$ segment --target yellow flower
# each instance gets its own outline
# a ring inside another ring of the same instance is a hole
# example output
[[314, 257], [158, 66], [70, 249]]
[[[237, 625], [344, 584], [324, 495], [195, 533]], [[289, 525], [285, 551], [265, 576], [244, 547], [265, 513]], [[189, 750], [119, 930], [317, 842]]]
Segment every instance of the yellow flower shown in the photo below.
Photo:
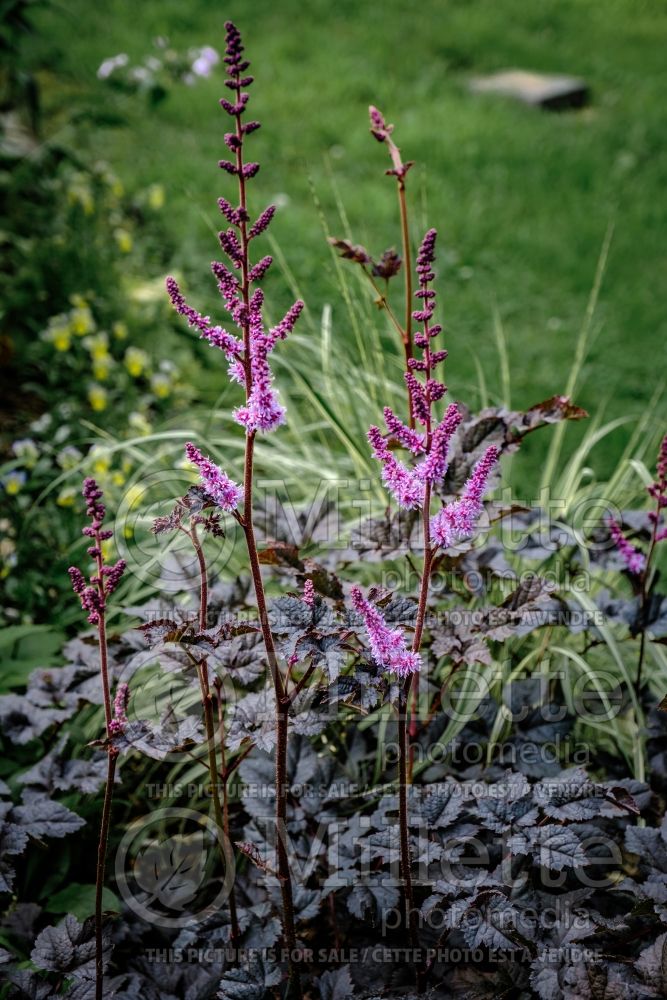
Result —
[[57, 351], [61, 352], [65, 352], [69, 350], [71, 346], [71, 329], [66, 317], [61, 315], [50, 319], [48, 328], [41, 335], [44, 340], [52, 344]]
[[85, 337], [83, 343], [86, 348], [91, 354], [93, 360], [104, 360], [108, 355], [108, 336], [106, 332], [100, 330], [97, 334]]
[[66, 508], [74, 506], [77, 496], [77, 492], [75, 488], [71, 487], [67, 487], [60, 491], [56, 501], [59, 506]]
[[108, 472], [112, 463], [112, 457], [110, 452], [105, 447], [98, 445], [94, 445], [90, 450], [88, 454], [88, 458], [92, 463], [92, 470], [96, 475], [101, 476]]
[[93, 375], [96, 380], [100, 381], [104, 381], [108, 378], [110, 370], [113, 365], [113, 359], [111, 355], [105, 354], [94, 359], [93, 366]]
[[90, 386], [88, 390], [88, 400], [91, 407], [95, 412], [100, 412], [106, 409], [108, 400], [107, 390], [102, 386], [95, 383]]
[[87, 305], [76, 307], [70, 312], [70, 324], [72, 332], [79, 336], [83, 336], [92, 332], [95, 328], [95, 322], [91, 310]]
[[82, 458], [82, 453], [75, 446], [65, 446], [56, 456], [56, 462], [62, 469], [69, 470], [75, 468]]
[[26, 473], [20, 470], [14, 470], [6, 474], [2, 479], [2, 484], [7, 494], [11, 496], [15, 496], [19, 493], [26, 481]]
[[129, 414], [128, 419], [129, 426], [139, 434], [146, 435], [151, 432], [151, 425], [145, 415], [138, 411], [134, 411]]
[[129, 231], [119, 226], [114, 232], [114, 237], [120, 252], [126, 254], [131, 252], [133, 245], [132, 237]]
[[128, 509], [131, 510], [139, 506], [143, 499], [146, 492], [146, 488], [138, 484], [134, 484], [128, 488], [124, 499]]
[[69, 203], [73, 205], [79, 204], [86, 215], [91, 215], [94, 211], [94, 201], [91, 189], [88, 185], [81, 183], [75, 183], [67, 191]]
[[112, 324], [112, 332], [114, 337], [118, 340], [123, 340], [127, 339], [128, 333], [128, 329], [126, 323], [123, 321], [117, 321]]
[[113, 539], [104, 539], [101, 544], [102, 555], [104, 562], [108, 562], [112, 554], [113, 550]]
[[160, 184], [153, 184], [147, 189], [148, 203], [151, 209], [158, 210], [164, 206], [165, 198], [165, 194], [163, 186]]
[[34, 440], [29, 438], [15, 440], [12, 444], [12, 451], [16, 457], [26, 469], [33, 469], [37, 463], [39, 456], [39, 450]]
[[56, 350], [60, 352], [67, 352], [71, 346], [71, 342], [70, 333], [68, 328], [61, 328], [53, 332], [54, 333], [52, 342]]
[[112, 475], [111, 479], [113, 484], [116, 486], [123, 486], [125, 483], [125, 477], [121, 471], [115, 471]]
[[163, 399], [169, 395], [171, 390], [171, 382], [168, 376], [163, 373], [156, 373], [151, 376], [150, 383], [151, 388], [156, 397]]
[[130, 375], [135, 378], [140, 377], [148, 365], [150, 360], [149, 356], [146, 351], [135, 347], [129, 347], [126, 351], [124, 357], [124, 363]]
[[85, 308], [89, 305], [84, 295], [77, 293], [73, 293], [69, 298], [71, 305], [77, 308]]

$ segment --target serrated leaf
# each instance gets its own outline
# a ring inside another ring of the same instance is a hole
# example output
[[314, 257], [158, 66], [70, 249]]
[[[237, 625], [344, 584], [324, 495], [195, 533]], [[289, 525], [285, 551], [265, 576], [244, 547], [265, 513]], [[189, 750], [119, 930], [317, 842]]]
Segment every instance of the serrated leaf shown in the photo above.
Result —
[[220, 1000], [263, 1000], [267, 989], [278, 984], [281, 979], [281, 974], [279, 969], [259, 954], [253, 953], [250, 957], [248, 962], [242, 968], [231, 968], [225, 972], [220, 982], [220, 989], [217, 995]]
[[12, 811], [12, 821], [18, 824], [29, 836], [34, 838], [49, 837], [61, 838], [75, 832], [85, 825], [85, 820], [81, 817], [69, 810], [66, 806], [51, 799], [46, 795], [26, 790], [23, 794], [23, 804], [15, 807]]
[[134, 867], [134, 875], [139, 886], [148, 893], [151, 901], [156, 900], [173, 910], [182, 910], [195, 898], [203, 877], [206, 861], [203, 830], [187, 835], [175, 835], [162, 841], [151, 841], [137, 856]]
[[[31, 954], [31, 960], [39, 969], [73, 976], [77, 979], [89, 979], [94, 975], [95, 953], [95, 934], [94, 921], [91, 917], [82, 924], [72, 915], [67, 915], [59, 925], [45, 928], [38, 936]], [[111, 951], [107, 932], [104, 933], [104, 956], [105, 966]]]
[[354, 988], [348, 966], [343, 966], [337, 969], [325, 972], [318, 978], [316, 978], [315, 983], [319, 990], [320, 1000], [346, 1000], [354, 994]]

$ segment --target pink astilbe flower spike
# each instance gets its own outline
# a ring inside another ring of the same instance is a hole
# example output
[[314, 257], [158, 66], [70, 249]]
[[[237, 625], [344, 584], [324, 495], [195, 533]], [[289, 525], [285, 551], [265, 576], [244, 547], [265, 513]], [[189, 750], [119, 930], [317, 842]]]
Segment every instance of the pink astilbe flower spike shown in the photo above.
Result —
[[304, 584], [303, 593], [303, 598], [302, 596], [303, 603], [310, 607], [314, 605], [315, 594], [314, 585], [312, 579], [307, 579]]
[[639, 575], [643, 572], [645, 565], [645, 557], [643, 553], [632, 545], [625, 537], [619, 524], [613, 518], [609, 518], [608, 523], [610, 534], [620, 555], [625, 563], [629, 572], [635, 575]]
[[172, 303], [177, 312], [186, 318], [190, 326], [194, 327], [199, 330], [201, 338], [208, 340], [210, 344], [222, 350], [229, 359], [238, 355], [242, 348], [240, 341], [221, 327], [211, 325], [209, 318], [201, 315], [198, 311], [188, 305], [185, 300], [175, 279], [170, 275], [166, 280], [166, 288]]
[[491, 475], [499, 457], [499, 449], [494, 446], [490, 446], [477, 464], [465, 485], [463, 493], [460, 498], [445, 506], [431, 519], [431, 534], [434, 541], [445, 549], [474, 535], [477, 521], [483, 509], [482, 501]]
[[204, 486], [211, 497], [221, 509], [230, 512], [237, 508], [242, 496], [242, 489], [230, 479], [223, 470], [200, 452], [192, 443], [188, 442], [185, 446], [186, 455], [188, 460], [197, 467]]
[[655, 534], [655, 542], [661, 542], [667, 538], [667, 526], [659, 527], [662, 516], [661, 512], [667, 507], [667, 434], [662, 440], [658, 455], [656, 470], [656, 479], [648, 486], [648, 493], [656, 502], [656, 509], [649, 513], [649, 518], [654, 526]]
[[109, 724], [109, 732], [113, 735], [118, 735], [123, 733], [128, 723], [127, 712], [127, 708], [129, 701], [129, 685], [123, 682], [118, 685], [114, 699], [113, 712], [113, 717]]
[[264, 333], [262, 324], [261, 311], [263, 296], [259, 288], [253, 295], [249, 308], [250, 320], [250, 362], [251, 382], [250, 391], [246, 404], [234, 410], [234, 419], [245, 428], [248, 434], [260, 431], [266, 432], [273, 431], [284, 422], [286, 410], [279, 402], [273, 386], [273, 375], [268, 362], [268, 357], [273, 345], [270, 335]]
[[383, 412], [386, 426], [388, 431], [395, 440], [404, 447], [415, 454], [423, 453], [425, 446], [425, 436], [414, 430], [406, 426], [394, 413], [390, 407], [385, 407]]
[[305, 305], [302, 300], [297, 300], [290, 308], [281, 321], [274, 327], [270, 329], [269, 336], [273, 345], [278, 340], [284, 340], [292, 332], [297, 321]]
[[382, 464], [382, 480], [393, 495], [400, 506], [409, 509], [417, 508], [423, 505], [424, 499], [424, 484], [417, 476], [414, 471], [407, 468], [399, 461], [389, 449], [386, 441], [378, 427], [372, 425], [367, 434], [374, 456]]
[[438, 483], [443, 480], [448, 468], [448, 454], [450, 442], [462, 419], [462, 415], [456, 403], [451, 403], [448, 408], [443, 419], [433, 432], [429, 454], [417, 467], [415, 471], [423, 480], [433, 483]]
[[351, 597], [354, 608], [363, 619], [374, 661], [383, 669], [403, 677], [419, 671], [421, 664], [420, 654], [408, 650], [401, 628], [390, 628], [379, 609], [364, 598], [359, 587], [355, 585], [351, 590]]
[[103, 493], [95, 479], [88, 477], [83, 481], [82, 494], [86, 504], [86, 513], [92, 523], [83, 527], [82, 534], [93, 542], [87, 549], [87, 553], [95, 562], [95, 571], [87, 581], [79, 567], [71, 566], [68, 570], [74, 593], [80, 598], [82, 609], [88, 613], [88, 622], [93, 625], [99, 625], [103, 618], [106, 606], [106, 599], [115, 591], [119, 584], [126, 567], [126, 562], [120, 558], [114, 566], [105, 566], [103, 560], [102, 543], [113, 537], [113, 532], [103, 527], [106, 511], [103, 500]]

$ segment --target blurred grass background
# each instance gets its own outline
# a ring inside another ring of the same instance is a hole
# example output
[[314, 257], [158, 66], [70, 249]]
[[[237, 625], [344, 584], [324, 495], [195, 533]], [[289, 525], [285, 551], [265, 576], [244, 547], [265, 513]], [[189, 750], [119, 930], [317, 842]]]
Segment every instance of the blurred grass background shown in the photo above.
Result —
[[[393, 123], [404, 156], [418, 161], [410, 177], [414, 240], [429, 223], [440, 230], [439, 284], [451, 359], [449, 378], [454, 393], [465, 398], [477, 380], [474, 357], [479, 357], [492, 395], [500, 387], [493, 315], [496, 309], [508, 343], [514, 406], [529, 404], [563, 389], [606, 231], [612, 225], [613, 237], [578, 403], [609, 416], [641, 412], [664, 368], [666, 322], [664, 304], [667, 159], [664, 146], [667, 7], [659, 0], [541, 0], [425, 0], [414, 13], [402, 2], [256, 0], [254, 4], [115, 0], [99, 7], [77, 0], [39, 10], [30, 57], [40, 66], [47, 131], [67, 133], [73, 111], [91, 119], [82, 154], [107, 160], [129, 189], [160, 181], [167, 191], [166, 221], [173, 238], [173, 265], [201, 290], [212, 311], [217, 301], [206, 271], [216, 251], [216, 196], [229, 186], [217, 168], [225, 122], [215, 103], [222, 92], [222, 71], [193, 87], [176, 87], [164, 103], [151, 109], [138, 97], [114, 92], [94, 75], [102, 59], [122, 51], [139, 60], [150, 50], [153, 36], [166, 35], [175, 47], [206, 43], [222, 49], [224, 19], [233, 18], [243, 31], [255, 78], [252, 114], [264, 123], [253, 150], [263, 167], [251, 193], [257, 210], [277, 195], [283, 206], [272, 231], [315, 317], [326, 302], [333, 305], [333, 337], [342, 341], [349, 335], [333, 267], [311, 191], [312, 184], [332, 231], [342, 233], [335, 200], [338, 187], [355, 239], [377, 252], [398, 241], [393, 183], [383, 176], [386, 152], [367, 134], [367, 105], [373, 101]], [[548, 113], [506, 99], [467, 93], [468, 77], [508, 67], [579, 75], [591, 86], [592, 103], [581, 111]], [[286, 300], [283, 279], [273, 275], [274, 292]], [[604, 444], [609, 462], [617, 445], [613, 435]]]

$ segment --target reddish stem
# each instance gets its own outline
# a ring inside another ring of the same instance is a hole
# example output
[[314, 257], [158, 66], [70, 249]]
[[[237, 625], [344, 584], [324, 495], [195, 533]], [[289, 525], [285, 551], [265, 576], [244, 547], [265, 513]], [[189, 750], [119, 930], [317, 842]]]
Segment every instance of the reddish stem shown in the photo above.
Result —
[[[244, 533], [258, 611], [259, 620], [275, 694], [276, 758], [275, 780], [276, 786], [275, 820], [276, 826], [278, 872], [280, 881], [283, 913], [283, 935], [288, 954], [289, 978], [287, 996], [300, 1000], [302, 995], [299, 971], [294, 959], [296, 948], [296, 938], [292, 882], [286, 845], [288, 701], [279, 667], [269, 621], [253, 523], [253, 472], [255, 431], [246, 434], [244, 469], [244, 511], [241, 523]], [[236, 167], [239, 184], [239, 193], [241, 264], [241, 294], [244, 308], [242, 324], [246, 397], [248, 399], [252, 389], [251, 346], [249, 315], [250, 294], [249, 289], [249, 242], [247, 228], [247, 206], [243, 158], [243, 134], [241, 114], [235, 115], [238, 144], [236, 150]], [[241, 91], [240, 84], [236, 89], [238, 103]]]

